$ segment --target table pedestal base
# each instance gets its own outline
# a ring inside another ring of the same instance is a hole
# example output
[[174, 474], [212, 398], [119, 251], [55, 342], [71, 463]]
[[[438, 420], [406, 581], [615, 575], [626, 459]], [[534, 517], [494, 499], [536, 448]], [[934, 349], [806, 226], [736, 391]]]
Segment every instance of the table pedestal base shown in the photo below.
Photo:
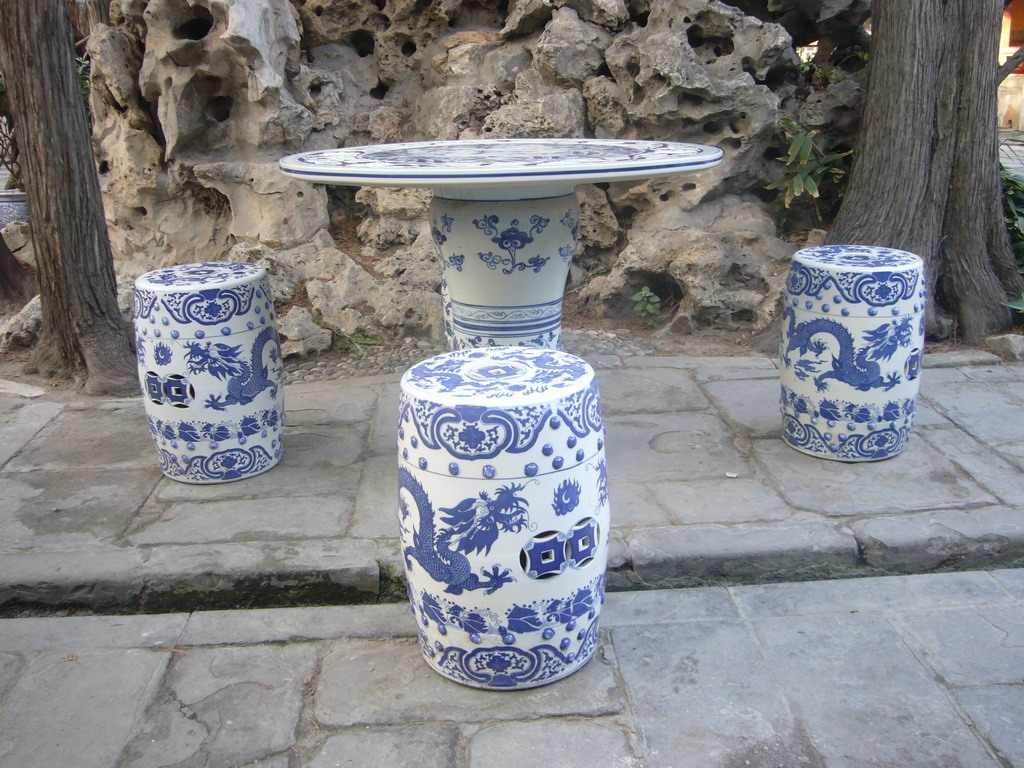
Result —
[[560, 345], [562, 295], [579, 232], [579, 207], [574, 193], [510, 200], [467, 200], [435, 195], [430, 208], [432, 232], [442, 266], [442, 294], [446, 335], [451, 350], [491, 346], [520, 346], [558, 349]]

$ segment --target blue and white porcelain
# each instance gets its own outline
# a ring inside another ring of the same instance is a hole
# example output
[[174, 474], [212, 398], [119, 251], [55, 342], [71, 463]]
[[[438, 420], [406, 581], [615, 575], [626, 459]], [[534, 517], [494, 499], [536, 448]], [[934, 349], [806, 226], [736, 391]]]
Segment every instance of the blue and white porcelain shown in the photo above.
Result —
[[456, 351], [425, 360], [409, 370], [402, 378], [398, 437], [400, 533], [409, 594], [425, 661], [444, 677], [469, 686], [497, 690], [522, 689], [554, 682], [582, 668], [597, 648], [599, 614], [603, 601], [610, 526], [603, 422], [593, 369], [579, 358], [554, 350], [499, 347]]
[[506, 139], [398, 143], [313, 151], [284, 157], [279, 163], [284, 174], [312, 182], [373, 187], [426, 187], [435, 191], [430, 223], [442, 266], [442, 303], [447, 338], [452, 349], [506, 345], [558, 349], [560, 336], [562, 295], [579, 228], [579, 210], [574, 193], [575, 184], [648, 179], [710, 168], [722, 161], [722, 150], [710, 146], [673, 142], [576, 138]]
[[849, 462], [874, 461], [890, 458], [901, 452], [909, 438], [915, 415], [924, 342], [926, 292], [922, 259], [912, 253], [881, 247], [835, 244], [799, 250], [793, 257], [784, 294], [784, 320], [780, 353], [783, 438], [793, 448], [815, 456]]
[[442, 267], [444, 325], [451, 350], [477, 347], [504, 346], [560, 348], [562, 294], [579, 232], [579, 207], [574, 194], [552, 198], [501, 202], [454, 200], [435, 194], [430, 208], [431, 229]]
[[0, 230], [14, 222], [28, 222], [28, 206], [26, 194], [19, 190], [6, 190], [0, 189]]
[[497, 139], [417, 142], [371, 145], [312, 151], [288, 156], [279, 161], [282, 171], [291, 176], [319, 183], [393, 187], [426, 187], [434, 189], [469, 188], [488, 190], [510, 186], [559, 185], [569, 190], [577, 183], [645, 179], [708, 168], [721, 162], [724, 153], [716, 147], [687, 143], [652, 141], [578, 138], [554, 138], [550, 139]]
[[195, 484], [228, 482], [256, 475], [273, 467], [281, 459], [284, 418], [283, 367], [266, 269], [245, 263], [195, 263], [165, 268], [147, 273], [136, 279], [133, 308], [139, 375], [146, 412], [162, 472], [172, 479]]

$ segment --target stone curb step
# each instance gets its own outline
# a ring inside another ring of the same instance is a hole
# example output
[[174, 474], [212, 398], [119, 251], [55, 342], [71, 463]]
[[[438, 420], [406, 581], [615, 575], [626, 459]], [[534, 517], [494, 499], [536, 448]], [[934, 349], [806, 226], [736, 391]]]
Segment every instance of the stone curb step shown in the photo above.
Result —
[[[317, 540], [269, 543], [174, 546], [67, 553], [33, 553], [0, 555], [0, 602], [6, 615], [73, 609], [99, 612], [150, 613], [186, 610], [374, 603], [404, 601], [405, 587], [401, 559], [393, 547], [367, 542]], [[947, 511], [885, 517], [833, 524], [821, 522], [679, 526], [613, 531], [607, 584], [611, 591], [742, 585], [1001, 568], [1024, 566], [1024, 517], [1015, 509], [987, 509], [975, 511]]]

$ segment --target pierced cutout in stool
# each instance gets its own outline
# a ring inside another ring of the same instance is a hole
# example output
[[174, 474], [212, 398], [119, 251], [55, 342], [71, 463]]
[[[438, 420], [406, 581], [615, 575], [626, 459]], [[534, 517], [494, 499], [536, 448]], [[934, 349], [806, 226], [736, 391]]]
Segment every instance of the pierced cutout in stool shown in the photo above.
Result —
[[585, 518], [577, 523], [570, 532], [567, 543], [569, 551], [568, 559], [570, 564], [573, 568], [580, 569], [592, 562], [598, 547], [600, 533], [597, 521], [592, 518]]
[[166, 377], [161, 376], [153, 372], [145, 372], [146, 391], [151, 401], [157, 404], [168, 404], [178, 408], [187, 408], [195, 397], [194, 388], [182, 374], [172, 374]]
[[568, 543], [565, 535], [555, 531], [546, 531], [534, 537], [522, 550], [520, 554], [520, 565], [530, 578], [540, 580], [550, 579], [562, 573], [568, 565]]
[[921, 372], [922, 362], [922, 349], [914, 347], [910, 352], [904, 367], [904, 375], [907, 380], [913, 380], [917, 378]]

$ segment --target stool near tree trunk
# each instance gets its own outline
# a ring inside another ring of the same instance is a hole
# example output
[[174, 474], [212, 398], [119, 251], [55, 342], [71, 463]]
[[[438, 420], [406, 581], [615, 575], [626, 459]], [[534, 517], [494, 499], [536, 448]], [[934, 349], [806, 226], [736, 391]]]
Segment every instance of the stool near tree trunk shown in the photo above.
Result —
[[272, 468], [281, 458], [284, 415], [283, 369], [273, 307], [265, 269], [247, 263], [197, 263], [164, 268], [143, 275], [136, 280], [134, 298], [135, 331], [140, 381], [148, 420], [163, 473], [170, 478], [188, 483], [220, 483], [246, 478]]
[[787, 281], [781, 349], [781, 401], [785, 440], [792, 448], [815, 456], [849, 462], [874, 461], [895, 457], [905, 446], [914, 420], [924, 342], [925, 288], [922, 259], [911, 253], [886, 248], [852, 245], [836, 245], [803, 249], [794, 254]]
[[575, 672], [592, 657], [598, 642], [598, 618], [603, 598], [610, 527], [603, 424], [593, 368], [579, 358], [555, 350], [498, 347], [450, 352], [417, 364], [402, 377], [398, 447], [401, 538], [412, 610], [419, 624], [421, 647], [427, 663], [440, 674], [459, 683], [486, 689], [524, 689], [550, 683]]

